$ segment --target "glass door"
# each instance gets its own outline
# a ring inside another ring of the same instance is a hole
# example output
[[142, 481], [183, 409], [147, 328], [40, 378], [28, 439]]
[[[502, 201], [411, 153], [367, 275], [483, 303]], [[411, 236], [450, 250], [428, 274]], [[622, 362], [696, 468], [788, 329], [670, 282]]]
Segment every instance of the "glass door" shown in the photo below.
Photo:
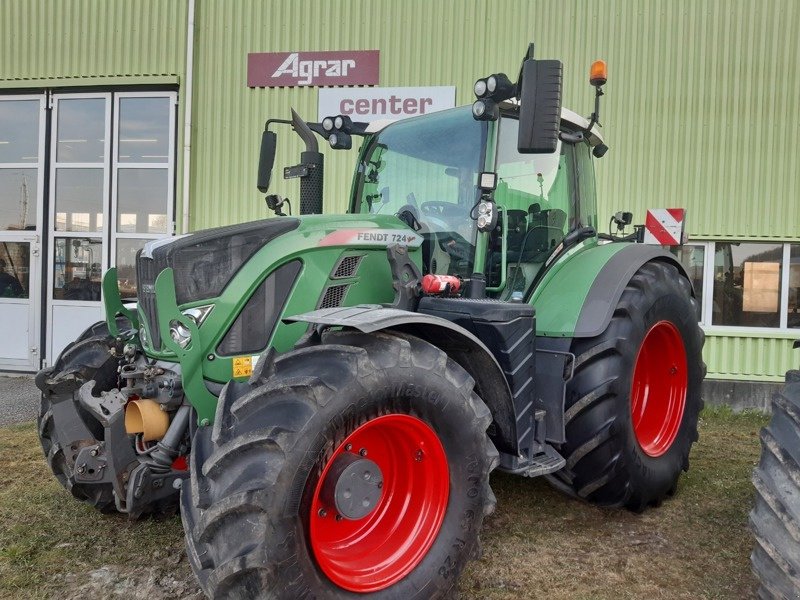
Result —
[[40, 316], [41, 226], [43, 215], [45, 108], [44, 95], [0, 95], [0, 333], [0, 370], [36, 370], [39, 365]]
[[50, 256], [48, 280], [48, 365], [52, 363], [63, 348], [91, 324], [104, 318], [101, 300], [101, 277], [110, 266], [117, 265], [120, 290], [124, 298], [136, 298], [135, 255], [148, 240], [171, 235], [173, 231], [176, 93], [153, 91], [53, 95], [50, 183]]
[[100, 289], [102, 272], [108, 267], [103, 241], [107, 228], [106, 209], [110, 186], [111, 93], [54, 95], [53, 100], [50, 181], [50, 252], [48, 283], [48, 364], [52, 364], [62, 349], [91, 324], [103, 318]]

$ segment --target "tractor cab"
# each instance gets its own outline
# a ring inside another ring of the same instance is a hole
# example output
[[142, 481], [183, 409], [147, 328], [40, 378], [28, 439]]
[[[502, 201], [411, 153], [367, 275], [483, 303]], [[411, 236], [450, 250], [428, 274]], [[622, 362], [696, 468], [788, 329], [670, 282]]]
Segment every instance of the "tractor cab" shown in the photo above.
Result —
[[[519, 106], [510, 102], [502, 103], [497, 121], [476, 120], [468, 106], [393, 123], [372, 136], [363, 146], [352, 193], [350, 213], [395, 215], [422, 236], [422, 273], [470, 279], [474, 273], [485, 272], [487, 296], [504, 300], [519, 300], [527, 296], [552, 256], [564, 249], [562, 242], [569, 233], [596, 227], [597, 217], [592, 150], [604, 142], [599, 134], [575, 136], [588, 128], [589, 122], [573, 112], [562, 108], [559, 139], [554, 152], [522, 153], [518, 150], [519, 128]], [[498, 213], [497, 224], [482, 238], [476, 215], [484, 192], [479, 185], [482, 173], [496, 174], [492, 195]]]

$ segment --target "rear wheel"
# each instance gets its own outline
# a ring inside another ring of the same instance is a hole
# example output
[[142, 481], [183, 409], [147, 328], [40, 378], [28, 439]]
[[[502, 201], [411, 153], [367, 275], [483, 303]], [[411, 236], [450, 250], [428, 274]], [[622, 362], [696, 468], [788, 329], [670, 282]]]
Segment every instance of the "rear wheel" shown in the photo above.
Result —
[[378, 598], [445, 598], [468, 559], [479, 552], [478, 532], [484, 517], [495, 504], [487, 479], [498, 455], [485, 433], [492, 419], [487, 406], [473, 393], [473, 380], [440, 350], [416, 338], [397, 335], [338, 332], [324, 335], [323, 344], [286, 353], [270, 367], [270, 377], [256, 385], [228, 383], [221, 396], [213, 428], [199, 429], [192, 443], [191, 483], [181, 490], [182, 514], [190, 562], [207, 595], [216, 598], [359, 598], [368, 593]]
[[568, 386], [565, 404], [566, 442], [560, 449], [567, 460], [566, 468], [550, 476], [550, 481], [567, 493], [603, 506], [623, 506], [638, 512], [674, 493], [681, 470], [687, 470], [690, 447], [697, 439], [698, 413], [702, 407], [701, 386], [705, 371], [701, 353], [704, 337], [697, 321], [698, 304], [691, 294], [690, 284], [672, 264], [651, 262], [641, 267], [630, 280], [605, 331], [596, 338], [574, 340], [572, 350], [576, 356], [574, 376]]
[[788, 371], [784, 389], [772, 399], [773, 414], [770, 424], [761, 431], [762, 452], [760, 462], [753, 475], [753, 481], [756, 491], [756, 503], [750, 514], [750, 524], [755, 536], [756, 544], [751, 556], [752, 568], [760, 583], [759, 598], [800, 598], [800, 371]]

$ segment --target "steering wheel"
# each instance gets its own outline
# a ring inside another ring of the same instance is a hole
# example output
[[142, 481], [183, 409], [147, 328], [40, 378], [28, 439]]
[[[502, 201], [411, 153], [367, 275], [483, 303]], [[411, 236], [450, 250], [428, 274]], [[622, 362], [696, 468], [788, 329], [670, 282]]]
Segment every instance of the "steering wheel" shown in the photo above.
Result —
[[446, 218], [449, 216], [454, 216], [461, 213], [459, 207], [449, 202], [433, 200], [435, 201], [428, 201], [421, 203], [420, 208], [424, 214], [441, 218]]
[[395, 214], [398, 218], [415, 231], [419, 232], [423, 228], [423, 224], [420, 220], [420, 216], [417, 208], [411, 204], [405, 204]]

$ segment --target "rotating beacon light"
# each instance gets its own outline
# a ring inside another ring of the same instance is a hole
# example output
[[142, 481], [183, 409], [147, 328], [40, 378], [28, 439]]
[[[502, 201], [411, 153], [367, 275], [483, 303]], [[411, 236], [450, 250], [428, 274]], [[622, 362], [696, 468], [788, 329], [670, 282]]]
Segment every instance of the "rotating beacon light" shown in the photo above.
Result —
[[473, 89], [477, 98], [472, 107], [473, 117], [477, 120], [497, 120], [499, 117], [499, 110], [498, 103], [513, 97], [516, 93], [516, 85], [511, 82], [505, 73], [498, 73], [485, 78], [478, 79], [475, 83]]

